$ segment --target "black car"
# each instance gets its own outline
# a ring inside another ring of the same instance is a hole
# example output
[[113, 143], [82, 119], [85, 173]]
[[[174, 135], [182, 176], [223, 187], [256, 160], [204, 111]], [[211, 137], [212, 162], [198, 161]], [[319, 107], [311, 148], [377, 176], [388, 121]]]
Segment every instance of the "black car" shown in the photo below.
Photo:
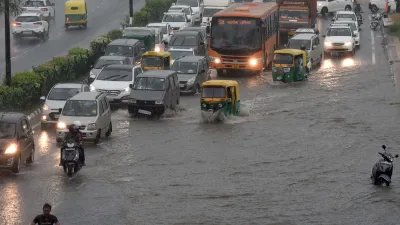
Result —
[[198, 93], [203, 82], [211, 79], [209, 72], [209, 62], [208, 57], [202, 56], [184, 56], [186, 57], [179, 58], [175, 60], [173, 66], [172, 64], [171, 70], [177, 71], [180, 90], [181, 93], [190, 93], [194, 94]]
[[24, 161], [29, 164], [34, 162], [35, 147], [33, 135], [33, 131], [28, 119], [25, 115], [21, 113], [5, 112], [0, 112], [0, 169], [10, 170], [14, 173], [19, 173], [21, 164]]
[[194, 50], [196, 55], [199, 55], [204, 56], [206, 52], [206, 50], [205, 41], [201, 32], [197, 31], [180, 31], [178, 32], [173, 34], [173, 36], [171, 37], [169, 42], [167, 43], [168, 47], [179, 48], [193, 49]]

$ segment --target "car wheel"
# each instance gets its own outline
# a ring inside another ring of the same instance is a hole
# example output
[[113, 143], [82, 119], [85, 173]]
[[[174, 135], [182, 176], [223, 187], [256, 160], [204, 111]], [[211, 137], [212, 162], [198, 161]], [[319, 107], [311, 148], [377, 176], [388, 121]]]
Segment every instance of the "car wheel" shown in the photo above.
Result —
[[98, 133], [95, 140], [94, 139], [94, 144], [98, 144], [100, 142], [101, 136], [101, 128], [100, 130], [99, 128]]
[[26, 163], [28, 164], [32, 164], [34, 162], [35, 152], [35, 148], [33, 145], [30, 156], [27, 158]]
[[14, 164], [12, 168], [12, 172], [15, 173], [19, 173], [20, 171], [21, 160], [21, 156], [20, 154], [18, 158], [14, 163]]
[[105, 137], [109, 137], [111, 135], [112, 131], [112, 124], [110, 121], [109, 129], [105, 135], [107, 136]]

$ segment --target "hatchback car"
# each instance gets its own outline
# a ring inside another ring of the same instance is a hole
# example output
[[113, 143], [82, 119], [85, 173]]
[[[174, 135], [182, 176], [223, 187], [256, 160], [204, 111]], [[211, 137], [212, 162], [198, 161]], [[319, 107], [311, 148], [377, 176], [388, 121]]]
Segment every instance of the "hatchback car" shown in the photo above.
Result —
[[181, 32], [174, 33], [174, 34], [171, 38], [169, 43], [168, 44], [168, 49], [172, 47], [175, 48], [186, 48], [190, 49], [190, 48], [194, 49], [196, 55], [200, 55], [204, 56], [206, 52], [206, 49], [204, 40], [202, 37], [201, 33], [197, 31], [179, 31]]
[[83, 140], [93, 141], [96, 145], [100, 141], [101, 137], [106, 136], [106, 137], [110, 136], [112, 131], [111, 112], [110, 105], [105, 94], [94, 92], [81, 92], [68, 100], [61, 112], [56, 132], [56, 140], [58, 144], [63, 141], [68, 131], [68, 127], [77, 121], [81, 122], [80, 130], [83, 134]]
[[194, 49], [191, 48], [187, 49], [173, 48], [169, 48], [168, 52], [171, 54], [171, 65], [173, 64], [176, 59], [186, 56], [195, 56], [195, 54]]
[[42, 108], [41, 121], [41, 126], [44, 130], [48, 125], [57, 123], [60, 114], [59, 110], [63, 108], [67, 100], [80, 92], [90, 92], [90, 88], [87, 84], [69, 83], [60, 83], [53, 86], [50, 91], [47, 97], [43, 96], [40, 99], [45, 101]]
[[122, 56], [101, 56], [97, 61], [92, 68], [90, 72], [89, 81], [89, 83], [93, 82], [93, 81], [99, 73], [103, 67], [110, 65], [116, 64], [123, 65], [130, 65], [131, 63], [130, 59], [128, 57]]
[[5, 170], [10, 170], [14, 173], [19, 173], [21, 164], [24, 161], [29, 164], [34, 162], [35, 152], [35, 145], [33, 135], [33, 131], [28, 119], [25, 115], [21, 113], [5, 112], [0, 112], [0, 169]]
[[204, 40], [205, 46], [207, 49], [207, 27], [203, 26], [199, 26], [201, 27], [185, 27], [180, 29], [180, 31], [195, 31], [200, 32], [201, 36], [202, 36], [202, 40]]
[[191, 93], [195, 94], [199, 92], [202, 83], [207, 80], [211, 79], [208, 73], [209, 69], [209, 63], [206, 57], [202, 56], [186, 56], [176, 60], [172, 66], [172, 70], [176, 71], [178, 75], [179, 85], [181, 93]]

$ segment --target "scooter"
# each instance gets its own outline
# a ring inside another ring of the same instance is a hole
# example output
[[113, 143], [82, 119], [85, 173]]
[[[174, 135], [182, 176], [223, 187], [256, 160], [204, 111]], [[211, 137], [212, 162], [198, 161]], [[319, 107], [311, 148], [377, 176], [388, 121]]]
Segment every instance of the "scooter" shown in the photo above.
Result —
[[371, 17], [370, 28], [373, 30], [377, 30], [377, 28], [381, 25], [381, 21], [382, 15], [379, 13], [375, 14], [372, 14]]
[[382, 147], [384, 151], [383, 153], [379, 152], [379, 153], [382, 158], [379, 158], [377, 162], [373, 165], [371, 179], [374, 183], [376, 185], [382, 186], [383, 185], [389, 186], [391, 182], [391, 178], [393, 170], [393, 159], [399, 157], [398, 153], [393, 157], [391, 153], [386, 152], [386, 146], [382, 144]]
[[72, 175], [78, 172], [82, 167], [82, 163], [80, 159], [79, 146], [75, 141], [69, 140], [71, 141], [66, 141], [64, 145], [62, 147], [62, 153], [63, 151], [62, 158], [62, 162], [63, 168], [65, 173], [67, 173], [68, 177], [72, 177]]

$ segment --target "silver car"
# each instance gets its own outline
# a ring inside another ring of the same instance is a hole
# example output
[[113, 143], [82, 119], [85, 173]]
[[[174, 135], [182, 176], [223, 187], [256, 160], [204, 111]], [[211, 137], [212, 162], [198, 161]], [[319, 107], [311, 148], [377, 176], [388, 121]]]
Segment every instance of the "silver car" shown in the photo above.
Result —
[[60, 83], [55, 85], [54, 85], [47, 96], [48, 97], [42, 96], [40, 99], [45, 101], [42, 108], [41, 121], [42, 129], [46, 128], [48, 124], [53, 124], [57, 123], [60, 113], [60, 109], [62, 109], [68, 99], [74, 96], [78, 93], [83, 92], [90, 92], [90, 88], [87, 84], [71, 83]]
[[125, 65], [123, 64], [127, 65], [131, 64], [131, 62], [129, 58], [124, 56], [101, 56], [94, 65], [90, 72], [89, 81], [89, 83], [93, 82], [93, 81], [100, 72], [101, 71], [103, 67], [110, 65], [116, 64]]

